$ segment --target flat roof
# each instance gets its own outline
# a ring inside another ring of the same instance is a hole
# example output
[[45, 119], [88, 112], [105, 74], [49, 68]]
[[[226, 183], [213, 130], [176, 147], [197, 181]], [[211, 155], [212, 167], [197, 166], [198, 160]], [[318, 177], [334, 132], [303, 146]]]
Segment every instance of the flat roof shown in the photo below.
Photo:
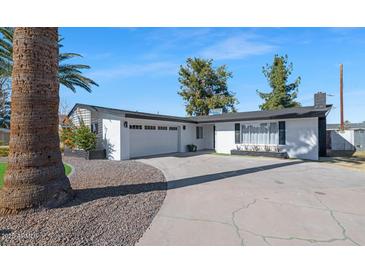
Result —
[[159, 120], [192, 123], [212, 123], [219, 122], [242, 121], [264, 120], [297, 118], [320, 117], [325, 117], [327, 112], [331, 109], [332, 105], [328, 105], [324, 108], [318, 108], [314, 106], [299, 107], [293, 108], [288, 108], [276, 110], [262, 111], [238, 112], [233, 112], [216, 115], [212, 115], [189, 117], [182, 117], [156, 114], [110, 108], [77, 103], [69, 113], [69, 117], [77, 107], [88, 109], [92, 111], [97, 111], [117, 115], [123, 115], [128, 118], [144, 119]]
[[[345, 129], [365, 129], [365, 122], [361, 123], [349, 123], [345, 124]], [[340, 129], [340, 124], [327, 124], [327, 130], [336, 130]]]

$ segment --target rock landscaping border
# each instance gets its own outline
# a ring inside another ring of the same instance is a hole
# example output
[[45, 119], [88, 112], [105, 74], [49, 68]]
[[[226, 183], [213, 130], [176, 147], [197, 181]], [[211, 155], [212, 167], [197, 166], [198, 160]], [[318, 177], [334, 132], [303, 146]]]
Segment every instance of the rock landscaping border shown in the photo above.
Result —
[[76, 194], [75, 199], [62, 207], [54, 209], [41, 209], [24, 211], [17, 215], [0, 216], [0, 241], [2, 245], [134, 245], [148, 228], [161, 206], [165, 198], [167, 185], [164, 177], [161, 171], [153, 167], [137, 161], [115, 161], [99, 160], [89, 161], [81, 158], [69, 157], [64, 157], [63, 161], [73, 166], [74, 172], [70, 178], [71, 184]]

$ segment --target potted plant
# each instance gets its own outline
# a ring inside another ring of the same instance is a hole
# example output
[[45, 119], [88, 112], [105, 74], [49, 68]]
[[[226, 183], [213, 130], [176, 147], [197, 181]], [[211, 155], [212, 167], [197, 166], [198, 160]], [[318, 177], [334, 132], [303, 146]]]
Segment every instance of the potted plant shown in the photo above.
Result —
[[188, 152], [196, 152], [197, 150], [197, 146], [193, 144], [188, 144], [190, 145], [187, 145]]

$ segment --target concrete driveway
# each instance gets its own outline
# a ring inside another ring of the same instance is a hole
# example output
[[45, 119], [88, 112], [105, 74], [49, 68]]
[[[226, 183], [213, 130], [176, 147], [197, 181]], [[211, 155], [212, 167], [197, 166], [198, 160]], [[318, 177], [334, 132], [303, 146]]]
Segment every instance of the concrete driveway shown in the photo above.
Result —
[[287, 160], [206, 154], [191, 156], [183, 154], [139, 160], [163, 170], [168, 182], [168, 191], [165, 201], [150, 227], [138, 243], [140, 245], [365, 245], [365, 173], [324, 163]]

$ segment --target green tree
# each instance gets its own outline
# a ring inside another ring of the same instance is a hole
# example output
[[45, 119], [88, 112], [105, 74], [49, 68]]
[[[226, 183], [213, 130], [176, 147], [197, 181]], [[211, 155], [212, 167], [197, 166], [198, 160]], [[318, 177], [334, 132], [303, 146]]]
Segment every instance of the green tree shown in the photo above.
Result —
[[188, 58], [185, 66], [180, 66], [179, 77], [178, 79], [181, 85], [178, 94], [183, 97], [184, 101], [185, 101], [186, 111], [189, 116], [208, 115], [210, 110], [216, 108], [222, 108], [224, 112], [231, 111], [236, 111], [235, 106], [238, 102], [234, 94], [228, 90], [227, 83], [228, 79], [232, 77], [232, 73], [227, 71], [227, 69], [225, 65], [213, 68], [213, 59]]
[[67, 147], [67, 148], [74, 149], [76, 146], [76, 138], [75, 136], [76, 128], [73, 124], [69, 118], [65, 118], [65, 122], [63, 123], [62, 128], [60, 131], [60, 139], [63, 145]]
[[259, 106], [261, 110], [272, 110], [285, 108], [296, 107], [300, 106], [300, 103], [294, 100], [297, 98], [298, 91], [298, 87], [300, 83], [302, 77], [297, 77], [294, 82], [289, 84], [287, 83], [291, 74], [293, 70], [293, 64], [288, 62], [288, 55], [283, 56], [275, 55], [272, 66], [267, 64], [263, 69], [263, 74], [267, 79], [272, 91], [268, 93], [257, 91], [258, 95], [264, 100], [264, 103]]
[[91, 132], [91, 128], [82, 123], [81, 124], [78, 128], [76, 128], [74, 132], [75, 136], [74, 135], [75, 145], [80, 149], [84, 149], [82, 150], [89, 151], [95, 149], [96, 147], [97, 138], [95, 133]]
[[[90, 66], [81, 64], [70, 64], [66, 62], [70, 59], [77, 57], [82, 57], [82, 55], [75, 53], [59, 53], [58, 61], [59, 65], [58, 72], [59, 83], [74, 92], [76, 92], [76, 87], [79, 87], [89, 92], [93, 91], [92, 90], [92, 86], [99, 86], [96, 82], [89, 78], [82, 75], [82, 70], [86, 69], [90, 69]], [[5, 78], [11, 78], [13, 66], [13, 44], [14, 28], [4, 27], [0, 27], [0, 33], [2, 37], [0, 37], [0, 77]], [[64, 46], [60, 43], [63, 39], [59, 37], [58, 44], [60, 49]]]

